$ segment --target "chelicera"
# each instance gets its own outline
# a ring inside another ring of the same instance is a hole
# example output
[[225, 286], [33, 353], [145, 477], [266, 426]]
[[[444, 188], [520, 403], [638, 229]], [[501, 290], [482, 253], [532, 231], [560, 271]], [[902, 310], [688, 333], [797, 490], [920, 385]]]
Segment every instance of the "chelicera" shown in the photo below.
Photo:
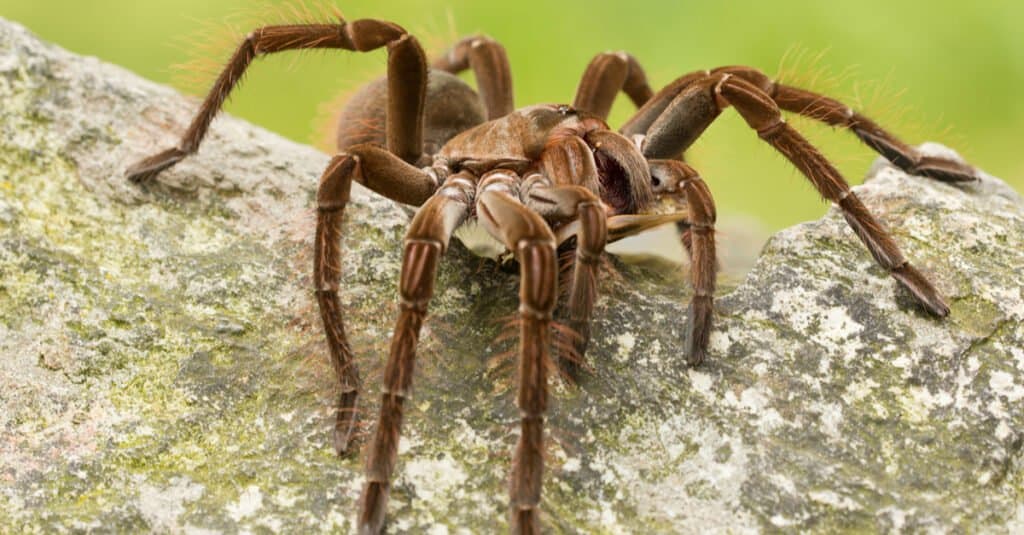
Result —
[[[519, 344], [517, 403], [521, 413], [521, 433], [514, 454], [510, 484], [510, 522], [513, 533], [539, 533], [548, 370], [553, 315], [558, 299], [559, 247], [572, 251], [564, 321], [579, 334], [569, 342], [581, 357], [585, 351], [598, 283], [597, 262], [607, 243], [663, 223], [677, 222], [691, 259], [690, 279], [694, 292], [685, 321], [687, 363], [698, 366], [706, 357], [712, 324], [716, 269], [714, 203], [707, 185], [681, 155], [725, 108], [732, 106], [768, 145], [776, 149], [805, 175], [824, 198], [840, 207], [847, 221], [875, 259], [930, 313], [943, 318], [950, 310], [929, 280], [909, 263], [881, 223], [867, 210], [832, 164], [781, 117], [782, 109], [848, 129], [902, 170], [947, 182], [976, 181], [975, 169], [951, 160], [924, 156], [860, 114], [833, 99], [773, 81], [754, 68], [728, 67], [686, 74], [654, 93], [637, 59], [625, 53], [599, 53], [585, 69], [572, 105], [537, 105], [514, 110], [510, 67], [503, 46], [484, 36], [466, 38], [430, 65], [417, 39], [392, 22], [365, 19], [348, 22], [265, 26], [246, 36], [220, 75], [178, 146], [137, 162], [127, 173], [132, 181], [147, 181], [196, 150], [229, 93], [256, 57], [292, 49], [331, 48], [363, 52], [387, 48], [387, 76], [363, 88], [342, 111], [337, 138], [338, 151], [320, 178], [314, 266], [315, 292], [340, 390], [333, 440], [339, 454], [350, 450], [361, 383], [346, 336], [338, 292], [344, 288], [339, 260], [343, 215], [353, 181], [399, 203], [419, 207], [407, 233], [399, 286], [399, 313], [384, 374], [380, 414], [366, 456], [366, 475], [357, 522], [361, 533], [381, 532], [395, 463], [405, 401], [411, 389], [418, 336], [433, 292], [437, 266], [457, 226], [475, 219], [517, 259], [520, 271]], [[640, 109], [615, 132], [604, 121], [619, 90]], [[676, 214], [653, 213], [659, 199], [675, 200], [681, 208]], [[471, 68], [479, 93], [453, 75]], [[579, 367], [564, 358], [563, 367], [572, 376]]]

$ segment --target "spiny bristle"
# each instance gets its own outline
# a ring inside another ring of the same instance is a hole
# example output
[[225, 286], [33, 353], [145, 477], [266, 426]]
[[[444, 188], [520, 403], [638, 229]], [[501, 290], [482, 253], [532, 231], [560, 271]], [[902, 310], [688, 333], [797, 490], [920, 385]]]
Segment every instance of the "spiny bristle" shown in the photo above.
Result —
[[232, 13], [215, 20], [194, 20], [197, 29], [174, 40], [176, 48], [187, 50], [189, 60], [173, 66], [172, 80], [175, 85], [195, 93], [206, 92], [220, 73], [229, 57], [250, 32], [259, 27], [282, 24], [333, 24], [344, 20], [341, 12], [332, 2], [322, 1], [289, 0], [284, 2], [263, 4]]
[[410, 33], [416, 37], [427, 56], [428, 63], [443, 54], [460, 39], [469, 33], [461, 34], [457, 30], [454, 15], [449, 8], [445, 14], [446, 18], [443, 22], [438, 22], [436, 18], [437, 14], [432, 12], [429, 16], [407, 20], [403, 25]]
[[828, 47], [812, 54], [810, 49], [797, 45], [789, 47], [780, 59], [775, 79], [779, 82], [826, 94], [828, 94], [857, 76], [857, 66], [848, 66], [838, 72], [834, 72], [827, 66], [823, 64], [823, 60], [828, 53]]
[[[329, 100], [323, 102], [318, 105], [316, 115], [312, 121], [312, 128], [311, 145], [329, 154], [337, 152], [337, 136], [338, 125], [345, 105], [360, 88], [363, 84], [347, 81], [344, 88]], [[372, 81], [368, 74], [366, 82]]]
[[[782, 83], [816, 92], [840, 101], [870, 118], [887, 129], [909, 139], [939, 138], [960, 144], [962, 136], [954, 135], [952, 126], [939, 114], [924, 115], [909, 105], [905, 97], [907, 90], [896, 85], [900, 77], [898, 72], [890, 71], [882, 79], [865, 79], [862, 67], [848, 66], [837, 72], [824, 64], [829, 48], [814, 52], [803, 46], [792, 46], [780, 60], [776, 80]], [[859, 163], [865, 158], [873, 158], [875, 155], [863, 155], [860, 151], [843, 156], [829, 155], [838, 163]], [[794, 118], [799, 129], [813, 139], [820, 137], [812, 129], [825, 129], [807, 120]], [[814, 110], [809, 110], [807, 114], [814, 118]]]

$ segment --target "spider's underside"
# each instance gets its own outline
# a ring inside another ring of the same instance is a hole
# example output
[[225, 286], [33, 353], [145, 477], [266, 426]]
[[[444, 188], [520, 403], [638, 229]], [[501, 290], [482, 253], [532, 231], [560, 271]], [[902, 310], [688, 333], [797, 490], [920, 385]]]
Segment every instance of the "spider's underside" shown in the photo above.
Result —
[[[379, 420], [366, 456], [366, 478], [358, 521], [361, 532], [377, 533], [382, 529], [405, 401], [411, 388], [417, 339], [433, 290], [437, 264], [457, 226], [474, 219], [512, 254], [520, 265], [520, 338], [517, 401], [522, 417], [510, 483], [512, 531], [538, 533], [543, 463], [543, 419], [547, 404], [547, 374], [552, 316], [558, 300], [559, 247], [571, 264], [564, 319], [577, 334], [567, 341], [581, 359], [587, 345], [590, 318], [597, 292], [597, 262], [607, 243], [664, 223], [677, 222], [691, 259], [690, 278], [694, 291], [686, 322], [688, 362], [695, 366], [705, 358], [711, 326], [716, 267], [714, 231], [715, 209], [709, 188], [681, 156], [725, 107], [733, 106], [762, 139], [791, 161], [826, 199], [839, 206], [851, 227], [877, 261], [933, 315], [946, 316], [949, 309], [931, 283], [904, 258], [895, 242], [859, 200], [829, 161], [781, 118], [782, 109], [852, 130], [863, 142], [906, 171], [948, 182], [976, 181], [975, 169], [951, 160], [922, 156], [868, 119], [833, 99], [774, 82], [753, 68], [727, 67], [684, 75], [654, 94], [637, 60], [625, 53], [599, 53], [585, 69], [573, 105], [540, 105], [514, 110], [510, 68], [503, 47], [487, 37], [465, 38], [429, 67], [418, 40], [393, 23], [367, 19], [331, 24], [303, 24], [262, 27], [245, 38], [213, 86], [179, 145], [139, 162], [127, 171], [133, 181], [148, 180], [196, 150], [227, 96], [256, 56], [292, 49], [331, 48], [360, 51], [388, 48], [387, 76], [361, 90], [342, 111], [337, 140], [339, 151], [319, 180], [314, 282], [332, 362], [340, 382], [334, 441], [339, 454], [349, 450], [361, 384], [344, 328], [338, 292], [341, 286], [340, 247], [343, 214], [353, 180], [397, 202], [420, 207], [407, 234], [399, 286], [400, 310], [385, 371]], [[619, 90], [625, 92], [640, 110], [615, 133], [604, 122]], [[652, 213], [656, 201], [674, 201], [680, 211], [670, 214]], [[452, 74], [472, 69], [480, 94]], [[568, 374], [578, 373], [578, 360], [559, 359]]]

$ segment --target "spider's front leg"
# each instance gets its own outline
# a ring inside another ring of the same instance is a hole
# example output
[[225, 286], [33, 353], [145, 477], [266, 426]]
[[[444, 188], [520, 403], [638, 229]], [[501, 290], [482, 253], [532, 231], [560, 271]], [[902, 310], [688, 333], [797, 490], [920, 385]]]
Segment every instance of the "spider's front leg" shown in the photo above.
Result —
[[467, 173], [459, 173], [448, 178], [443, 186], [418, 211], [406, 236], [399, 289], [400, 311], [391, 343], [389, 356], [384, 372], [384, 386], [378, 424], [366, 458], [366, 482], [362, 492], [358, 528], [360, 533], [380, 533], [383, 527], [391, 479], [396, 460], [405, 402], [411, 392], [414, 364], [419, 334], [434, 288], [438, 261], [447, 248], [452, 233], [466, 218], [473, 203], [475, 188], [473, 176]]
[[679, 160], [650, 160], [652, 178], [656, 184], [654, 194], [680, 197], [686, 203], [688, 217], [682, 237], [684, 246], [691, 259], [690, 278], [694, 293], [690, 303], [686, 330], [687, 336], [685, 344], [689, 364], [695, 366], [703, 362], [706, 356], [713, 319], [713, 300], [718, 268], [714, 230], [716, 211], [712, 196], [707, 185], [693, 168]]
[[314, 248], [314, 281], [317, 299], [328, 344], [330, 359], [339, 381], [341, 392], [337, 403], [334, 436], [334, 448], [339, 455], [348, 452], [356, 420], [356, 405], [361, 385], [358, 372], [345, 331], [342, 309], [338, 294], [341, 278], [340, 243], [344, 210], [349, 200], [352, 181], [356, 181], [385, 196], [412, 205], [420, 205], [437, 190], [433, 177], [407, 164], [381, 148], [370, 145], [358, 145], [349, 148], [348, 152], [334, 157], [321, 177], [317, 198], [317, 224]]
[[863, 142], [901, 169], [912, 175], [924, 176], [946, 182], [970, 182], [978, 180], [978, 172], [970, 166], [951, 159], [923, 155], [916, 149], [908, 145], [865, 116], [831, 98], [802, 89], [781, 84], [775, 84], [771, 96], [780, 108], [821, 121], [830, 125], [848, 128]]
[[[974, 168], [961, 162], [945, 158], [927, 156], [914, 149], [864, 115], [832, 98], [799, 88], [772, 81], [762, 72], [751, 67], [729, 66], [707, 71], [693, 72], [676, 79], [651, 98], [621, 129], [622, 134], [658, 137], [661, 144], [645, 146], [645, 152], [659, 158], [678, 157], [679, 153], [673, 154], [669, 151], [688, 147], [707, 125], [702, 118], [708, 110], [699, 110], [678, 105], [682, 101], [687, 101], [689, 106], [710, 105], [692, 97], [692, 93], [704, 91], [703, 85], [711, 78], [731, 77], [746, 81], [773, 102], [776, 107], [831, 125], [849, 129], [864, 143], [901, 169], [909, 173], [948, 182], [970, 182], [978, 179], [978, 173]], [[691, 119], [697, 121], [692, 124], [686, 122]]]
[[539, 509], [544, 461], [544, 416], [547, 406], [547, 368], [549, 364], [550, 328], [553, 310], [557, 300], [557, 258], [554, 237], [546, 222], [536, 213], [525, 207], [510, 189], [503, 188], [501, 183], [492, 182], [493, 186], [481, 181], [481, 192], [478, 196], [477, 213], [484, 228], [513, 251], [520, 264], [520, 356], [518, 366], [517, 404], [521, 414], [521, 433], [514, 453], [510, 489], [510, 522], [513, 533], [531, 534], [540, 533]]
[[[909, 291], [924, 308], [934, 315], [942, 317], [948, 314], [949, 308], [929, 280], [905, 259], [896, 243], [880, 223], [866, 208], [832, 164], [803, 137], [783, 120], [778, 106], [764, 90], [740, 76], [725, 71], [693, 79], [686, 77], [677, 94], [666, 103], [660, 94], [645, 106], [627, 126], [633, 128], [647, 124], [643, 152], [649, 158], [671, 158], [682, 153], [719, 114], [722, 108], [732, 105], [759, 136], [783, 155], [807, 177], [822, 196], [842, 209], [845, 219], [878, 263]], [[656, 117], [650, 117], [652, 110], [659, 110]]]
[[388, 72], [387, 149], [407, 162], [414, 163], [422, 156], [423, 109], [426, 91], [427, 73], [425, 56], [417, 40], [397, 24], [373, 19], [361, 19], [350, 23], [343, 21], [337, 24], [304, 24], [269, 26], [256, 29], [243, 40], [205, 98], [198, 112], [177, 146], [142, 160], [131, 166], [125, 174], [134, 182], [145, 182], [197, 150], [214, 118], [253, 60], [259, 56], [288, 50], [326, 48], [366, 52], [386, 46], [388, 51]]

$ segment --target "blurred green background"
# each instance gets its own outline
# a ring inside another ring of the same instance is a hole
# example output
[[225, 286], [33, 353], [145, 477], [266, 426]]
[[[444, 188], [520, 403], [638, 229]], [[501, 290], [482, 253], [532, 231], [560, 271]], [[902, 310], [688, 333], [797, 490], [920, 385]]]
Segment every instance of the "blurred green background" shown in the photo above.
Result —
[[[539, 102], [571, 102], [580, 73], [596, 51], [625, 49], [640, 58], [656, 88], [687, 71], [729, 64], [753, 65], [775, 76], [783, 66], [786, 79], [831, 93], [879, 121], [912, 144], [930, 139], [952, 145], [974, 164], [1024, 190], [1024, 155], [1019, 147], [1024, 129], [1024, 102], [1019, 93], [1024, 84], [1024, 2], [863, 0], [856, 2], [558, 1], [517, 0], [511, 2], [379, 0], [338, 0], [347, 18], [373, 17], [394, 20], [414, 32], [435, 54], [459, 35], [482, 31], [502, 41], [511, 56], [518, 106]], [[93, 55], [198, 95], [205, 87], [185, 84], [192, 68], [175, 70], [174, 66], [204, 55], [220, 62], [231, 53], [232, 39], [225, 22], [241, 31], [276, 18], [251, 2], [239, 0], [84, 0], [78, 1], [0, 0], [0, 15], [22, 23], [46, 39], [78, 53]], [[317, 128], [324, 123], [324, 104], [384, 71], [385, 53], [324, 52], [269, 56], [250, 69], [244, 86], [233, 95], [227, 110], [290, 138], [328, 148]], [[713, 188], [722, 218], [746, 213], [773, 229], [818, 216], [826, 209], [811, 188], [783, 159], [759, 141], [734, 112], [726, 112], [687, 155]], [[793, 123], [831, 156], [852, 183], [859, 183], [874, 154], [849, 135], [794, 118]], [[619, 124], [632, 112], [628, 100], [620, 99], [613, 110], [612, 126]]]

